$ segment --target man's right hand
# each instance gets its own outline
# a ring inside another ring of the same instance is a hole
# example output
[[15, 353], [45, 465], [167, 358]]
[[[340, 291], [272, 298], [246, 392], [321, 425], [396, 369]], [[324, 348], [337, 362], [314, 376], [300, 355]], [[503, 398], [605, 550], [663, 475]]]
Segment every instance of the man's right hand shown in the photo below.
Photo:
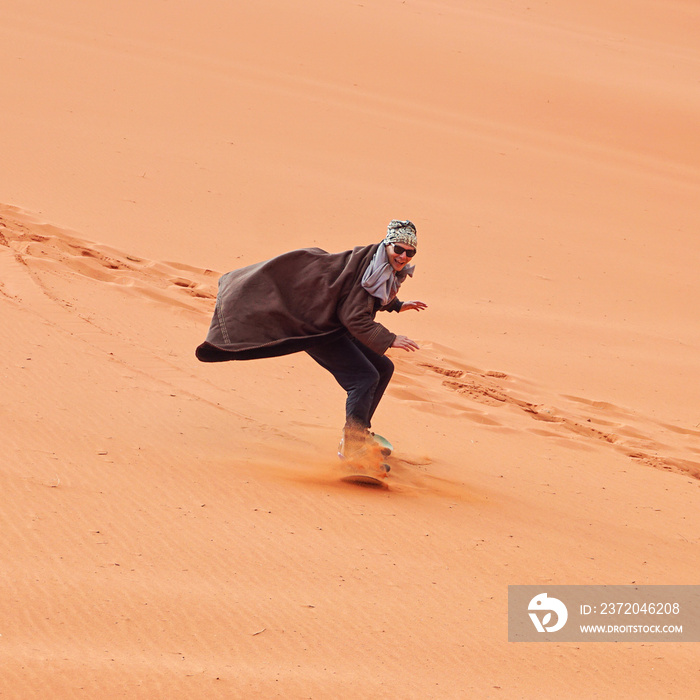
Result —
[[397, 348], [412, 352], [419, 349], [419, 347], [417, 343], [409, 338], [401, 335], [397, 335], [391, 346], [393, 348]]

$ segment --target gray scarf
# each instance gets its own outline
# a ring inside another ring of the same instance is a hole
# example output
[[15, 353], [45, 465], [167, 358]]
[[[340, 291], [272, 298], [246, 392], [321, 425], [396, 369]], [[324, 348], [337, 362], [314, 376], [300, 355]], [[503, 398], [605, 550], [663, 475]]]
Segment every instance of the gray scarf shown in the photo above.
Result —
[[407, 276], [413, 276], [415, 266], [406, 265], [402, 271], [396, 272], [392, 267], [388, 258], [384, 241], [383, 240], [362, 277], [362, 286], [373, 296], [379, 299], [384, 306], [395, 298], [401, 285]]

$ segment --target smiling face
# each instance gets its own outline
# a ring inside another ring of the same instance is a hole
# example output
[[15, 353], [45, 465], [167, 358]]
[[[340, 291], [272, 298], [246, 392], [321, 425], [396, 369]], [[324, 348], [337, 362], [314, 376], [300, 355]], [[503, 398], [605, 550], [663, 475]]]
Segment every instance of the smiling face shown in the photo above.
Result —
[[[402, 244], [390, 244], [386, 246], [386, 251], [390, 264], [395, 271], [399, 272], [406, 266], [411, 259], [407, 254], [406, 251], [415, 253], [415, 247], [408, 244], [400, 243]], [[397, 252], [395, 246], [402, 252]]]

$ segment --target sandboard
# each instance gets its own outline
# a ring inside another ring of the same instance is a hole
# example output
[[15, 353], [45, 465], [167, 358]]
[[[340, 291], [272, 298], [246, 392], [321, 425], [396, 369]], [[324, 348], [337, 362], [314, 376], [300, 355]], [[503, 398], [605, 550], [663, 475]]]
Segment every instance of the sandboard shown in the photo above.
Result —
[[[372, 488], [380, 488], [387, 489], [388, 486], [384, 479], [392, 467], [383, 462], [383, 458], [391, 454], [393, 447], [389, 441], [382, 436], [372, 434], [372, 440], [375, 446], [369, 448], [369, 452], [365, 452], [361, 458], [353, 457], [346, 460], [349, 467], [362, 470], [340, 477], [342, 481]], [[383, 469], [385, 473], [382, 477], [369, 475], [364, 471], [365, 468], [376, 469]], [[345, 461], [346, 459], [339, 450], [338, 456]]]
[[382, 436], [377, 434], [372, 434], [372, 440], [379, 445], [384, 456], [389, 456], [393, 450], [393, 446], [387, 439]]
[[388, 487], [386, 480], [366, 474], [350, 474], [341, 478], [342, 481], [372, 488], [378, 488], [387, 489]]
[[[371, 436], [371, 442], [368, 444], [374, 443], [374, 449], [379, 448], [379, 450], [384, 457], [388, 457], [393, 451], [393, 445], [384, 437], [380, 435], [372, 433]], [[338, 457], [341, 459], [345, 459], [343, 452], [343, 442], [342, 440], [338, 450]]]

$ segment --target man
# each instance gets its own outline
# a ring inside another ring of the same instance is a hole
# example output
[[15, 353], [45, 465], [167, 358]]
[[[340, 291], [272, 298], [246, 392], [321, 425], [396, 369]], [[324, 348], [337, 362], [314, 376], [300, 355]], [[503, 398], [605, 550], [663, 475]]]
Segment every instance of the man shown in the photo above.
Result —
[[345, 457], [360, 453], [370, 436], [371, 419], [393, 374], [394, 365], [384, 354], [390, 347], [411, 351], [419, 349], [416, 342], [405, 336], [394, 334], [374, 320], [377, 311], [424, 310], [427, 305], [420, 301], [399, 302], [397, 292], [407, 276], [413, 276], [414, 266], [407, 264], [417, 251], [416, 227], [406, 220], [392, 220], [382, 242], [332, 255], [318, 248], [300, 249], [223, 275], [220, 280], [215, 310], [206, 340], [196, 350], [196, 357], [203, 362], [254, 359], [305, 351], [319, 364], [330, 372], [347, 393], [346, 418], [340, 452]]

